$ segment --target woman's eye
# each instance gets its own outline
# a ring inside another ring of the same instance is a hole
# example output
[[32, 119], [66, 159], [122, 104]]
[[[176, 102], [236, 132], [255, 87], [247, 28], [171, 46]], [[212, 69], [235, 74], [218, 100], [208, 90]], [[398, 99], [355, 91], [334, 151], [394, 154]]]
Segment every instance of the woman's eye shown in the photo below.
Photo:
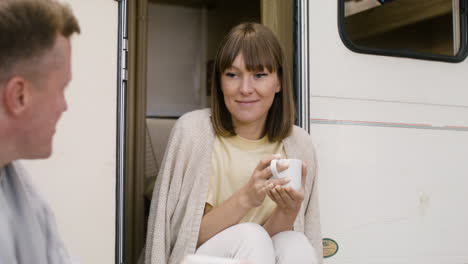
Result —
[[225, 73], [226, 76], [232, 78], [236, 77], [237, 75], [235, 73], [231, 72], [229, 72]]
[[256, 79], [259, 79], [268, 75], [267, 73], [256, 73], [255, 76]]

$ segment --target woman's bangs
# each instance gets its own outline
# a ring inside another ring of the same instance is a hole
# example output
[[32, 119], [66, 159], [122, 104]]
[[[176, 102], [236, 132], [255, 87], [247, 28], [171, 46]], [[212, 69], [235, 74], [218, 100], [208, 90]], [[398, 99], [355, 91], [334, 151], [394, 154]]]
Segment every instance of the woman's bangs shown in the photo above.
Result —
[[216, 70], [220, 73], [222, 73], [227, 69], [231, 67], [238, 53], [239, 53], [240, 47], [238, 44], [239, 40], [234, 40], [227, 43], [226, 43], [225, 47], [221, 52], [220, 56], [219, 63]]
[[250, 39], [244, 39], [241, 51], [244, 57], [245, 66], [248, 71], [253, 72], [263, 71], [266, 69], [271, 73], [276, 72], [279, 64], [275, 57], [269, 44], [265, 42], [258, 38], [254, 40]]
[[253, 39], [245, 36], [234, 40], [230, 43], [226, 43], [225, 49], [222, 52], [218, 69], [219, 73], [223, 72], [227, 69], [231, 67], [238, 54], [242, 53], [243, 55], [246, 69], [251, 72], [256, 72], [263, 71], [266, 69], [270, 72], [277, 72], [279, 63], [270, 46], [266, 41], [262, 41], [258, 38]]

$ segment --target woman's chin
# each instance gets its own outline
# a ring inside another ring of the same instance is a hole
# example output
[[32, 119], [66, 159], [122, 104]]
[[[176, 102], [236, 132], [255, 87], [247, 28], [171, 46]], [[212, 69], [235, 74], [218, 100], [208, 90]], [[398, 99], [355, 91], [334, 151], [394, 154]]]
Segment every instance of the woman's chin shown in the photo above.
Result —
[[245, 115], [241, 115], [243, 116], [238, 116], [234, 117], [234, 122], [241, 125], [248, 125], [256, 123], [263, 123], [264, 121], [264, 120], [261, 116]]

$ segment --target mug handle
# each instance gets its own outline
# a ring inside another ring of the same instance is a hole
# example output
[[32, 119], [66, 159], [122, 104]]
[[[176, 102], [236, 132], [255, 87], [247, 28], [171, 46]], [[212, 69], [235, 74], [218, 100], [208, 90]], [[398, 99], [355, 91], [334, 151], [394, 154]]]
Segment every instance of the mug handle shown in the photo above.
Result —
[[272, 178], [279, 178], [277, 168], [277, 162], [278, 160], [276, 159], [272, 159], [274, 160], [271, 160], [270, 164], [270, 168], [271, 170], [273, 175]]

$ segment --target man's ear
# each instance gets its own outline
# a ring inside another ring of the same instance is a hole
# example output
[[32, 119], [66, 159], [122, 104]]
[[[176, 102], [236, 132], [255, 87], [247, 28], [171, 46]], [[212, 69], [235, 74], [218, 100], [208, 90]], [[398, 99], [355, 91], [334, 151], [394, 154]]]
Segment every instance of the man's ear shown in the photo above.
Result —
[[18, 76], [15, 76], [7, 81], [3, 89], [3, 98], [6, 108], [7, 113], [15, 116], [19, 116], [28, 109], [31, 99], [30, 83], [23, 78]]

